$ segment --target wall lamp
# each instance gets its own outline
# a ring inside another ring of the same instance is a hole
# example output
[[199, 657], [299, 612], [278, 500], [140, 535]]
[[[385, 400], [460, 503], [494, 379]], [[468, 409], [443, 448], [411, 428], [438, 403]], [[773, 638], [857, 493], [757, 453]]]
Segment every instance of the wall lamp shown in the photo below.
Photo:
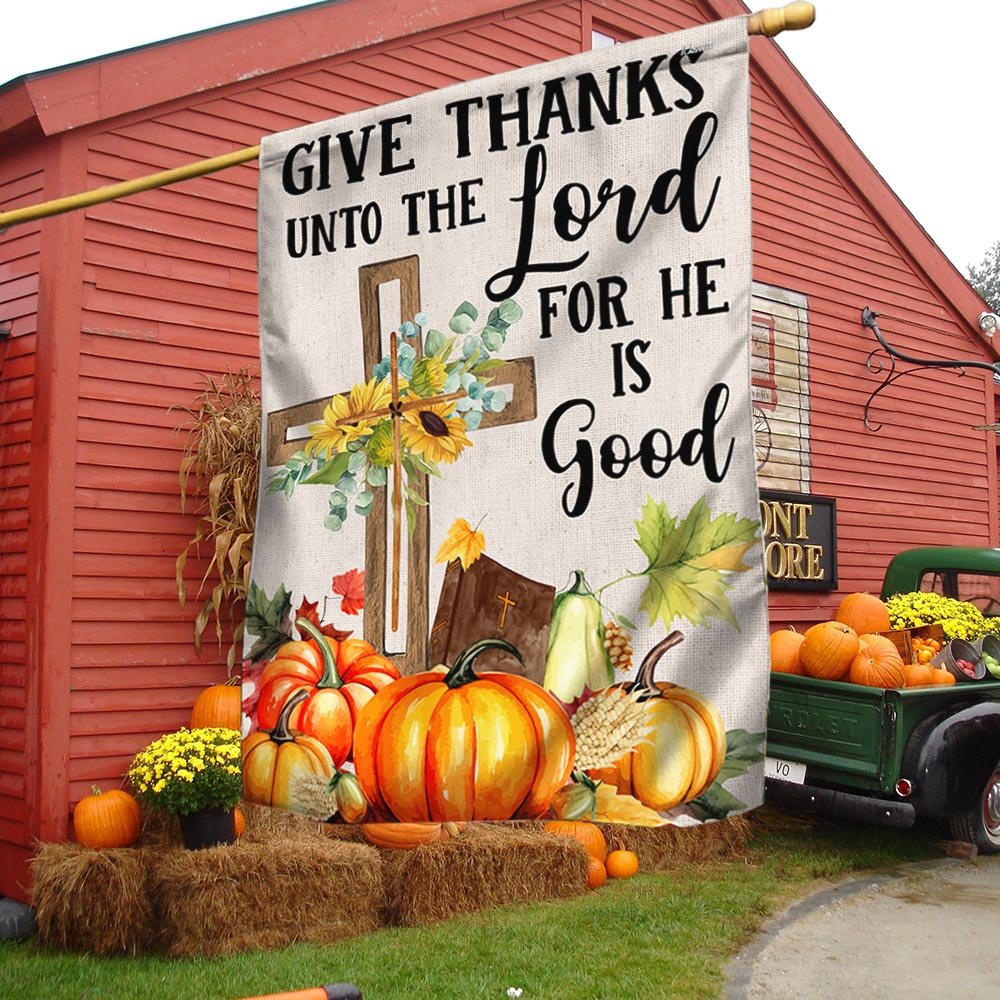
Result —
[[[861, 312], [861, 324], [871, 330], [880, 345], [869, 353], [866, 363], [868, 370], [874, 374], [886, 373], [882, 382], [869, 396], [863, 408], [865, 429], [876, 433], [882, 428], [883, 424], [873, 424], [871, 420], [871, 406], [878, 395], [900, 378], [925, 368], [955, 368], [963, 376], [966, 368], [981, 368], [1000, 376], [1000, 361], [992, 363], [976, 360], [939, 360], [915, 357], [896, 350], [886, 340], [879, 328], [877, 320], [880, 315], [866, 306]], [[979, 316], [979, 328], [990, 338], [1000, 327], [1000, 319], [994, 314], [985, 312]], [[896, 358], [914, 367], [896, 371]]]

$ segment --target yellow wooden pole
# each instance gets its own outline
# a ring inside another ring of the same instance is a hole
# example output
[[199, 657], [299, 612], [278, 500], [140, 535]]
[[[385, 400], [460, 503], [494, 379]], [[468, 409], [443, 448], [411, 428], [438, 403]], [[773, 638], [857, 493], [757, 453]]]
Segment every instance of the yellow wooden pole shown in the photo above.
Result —
[[[257, 159], [260, 152], [259, 144], [184, 166], [105, 186], [86, 192], [0, 213], [0, 233], [12, 226], [91, 206], [208, 174]], [[811, 3], [796, 0], [782, 8], [767, 8], [748, 17], [748, 34], [772, 37], [785, 30], [799, 30], [813, 25], [815, 18], [815, 6]]]

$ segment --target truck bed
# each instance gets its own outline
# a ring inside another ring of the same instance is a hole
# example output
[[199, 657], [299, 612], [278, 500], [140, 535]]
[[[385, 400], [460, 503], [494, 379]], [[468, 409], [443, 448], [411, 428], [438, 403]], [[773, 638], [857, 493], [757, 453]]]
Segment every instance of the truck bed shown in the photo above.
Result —
[[938, 711], [958, 711], [963, 705], [989, 700], [1000, 701], [1000, 681], [959, 682], [954, 685], [899, 689], [884, 689], [771, 672], [767, 735], [767, 756], [805, 764], [808, 784], [855, 790], [875, 794], [891, 794], [898, 779], [904, 747], [915, 726]]

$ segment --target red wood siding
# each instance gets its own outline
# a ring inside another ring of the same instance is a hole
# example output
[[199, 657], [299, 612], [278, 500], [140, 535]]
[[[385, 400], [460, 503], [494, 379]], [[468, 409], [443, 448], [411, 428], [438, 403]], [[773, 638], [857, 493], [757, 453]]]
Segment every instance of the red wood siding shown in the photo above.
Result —
[[[35, 355], [37, 328], [40, 240], [39, 223], [14, 228], [0, 236], [0, 321], [11, 323], [11, 337], [0, 345], [0, 841], [25, 848], [32, 842], [27, 808], [29, 776], [26, 772], [29, 688], [25, 625], [28, 608], [28, 577], [27, 568], [32, 407], [35, 383]], [[0, 203], [12, 207], [33, 204], [43, 198], [43, 173], [36, 158], [11, 157], [0, 160]], [[0, 863], [0, 896], [17, 892], [15, 865]]]

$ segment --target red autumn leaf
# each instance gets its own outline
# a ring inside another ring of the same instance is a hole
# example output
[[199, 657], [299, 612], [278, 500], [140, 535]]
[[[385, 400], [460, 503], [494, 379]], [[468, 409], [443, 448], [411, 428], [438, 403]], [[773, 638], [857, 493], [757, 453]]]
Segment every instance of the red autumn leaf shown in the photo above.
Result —
[[334, 576], [332, 582], [332, 589], [335, 594], [342, 596], [341, 609], [345, 614], [356, 615], [364, 608], [364, 591], [365, 573], [356, 569], [352, 569], [341, 575]]
[[318, 628], [324, 635], [339, 642], [347, 638], [352, 634], [352, 630], [342, 630], [331, 624], [323, 624], [318, 613], [318, 602], [309, 602], [305, 596], [296, 613], [296, 619], [305, 618]]

